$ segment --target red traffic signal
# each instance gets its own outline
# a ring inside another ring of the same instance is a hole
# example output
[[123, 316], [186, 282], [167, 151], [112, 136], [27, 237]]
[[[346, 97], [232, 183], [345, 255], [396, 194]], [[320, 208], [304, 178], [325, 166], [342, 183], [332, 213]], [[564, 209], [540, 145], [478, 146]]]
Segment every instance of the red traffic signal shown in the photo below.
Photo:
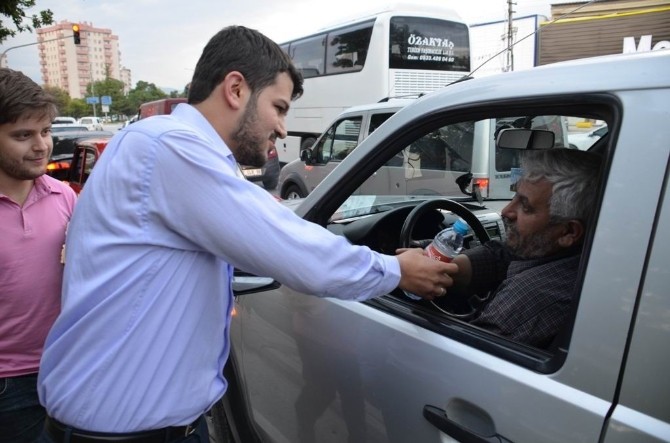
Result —
[[80, 29], [79, 25], [75, 24], [73, 24], [72, 27], [74, 43], [75, 44], [77, 45], [80, 44]]

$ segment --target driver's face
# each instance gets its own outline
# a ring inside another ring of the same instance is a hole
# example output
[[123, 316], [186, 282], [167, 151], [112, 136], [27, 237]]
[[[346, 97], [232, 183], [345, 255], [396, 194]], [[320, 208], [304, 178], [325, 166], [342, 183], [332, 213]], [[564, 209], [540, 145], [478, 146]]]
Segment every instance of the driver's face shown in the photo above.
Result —
[[534, 258], [543, 257], [554, 253], [560, 249], [557, 241], [562, 232], [559, 225], [551, 223], [550, 210], [550, 200], [552, 193], [552, 184], [548, 181], [544, 179], [535, 182], [528, 182], [521, 179], [517, 184], [517, 192], [513, 199], [501, 212], [506, 227], [507, 245], [513, 253], [523, 258]]

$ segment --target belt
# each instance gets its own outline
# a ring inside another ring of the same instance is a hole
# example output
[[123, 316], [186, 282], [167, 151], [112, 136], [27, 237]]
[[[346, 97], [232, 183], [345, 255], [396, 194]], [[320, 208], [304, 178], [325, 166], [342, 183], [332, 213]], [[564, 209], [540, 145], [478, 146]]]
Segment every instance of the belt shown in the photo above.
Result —
[[[195, 432], [200, 422], [205, 416], [201, 416], [192, 423], [186, 426], [172, 427], [168, 427], [156, 430], [142, 431], [130, 433], [109, 433], [95, 432], [78, 429], [64, 424], [52, 418], [47, 416], [45, 422], [45, 429], [49, 436], [57, 442], [79, 443], [113, 442], [136, 443], [165, 443], [177, 438], [189, 436]], [[66, 438], [69, 433], [69, 439]]]

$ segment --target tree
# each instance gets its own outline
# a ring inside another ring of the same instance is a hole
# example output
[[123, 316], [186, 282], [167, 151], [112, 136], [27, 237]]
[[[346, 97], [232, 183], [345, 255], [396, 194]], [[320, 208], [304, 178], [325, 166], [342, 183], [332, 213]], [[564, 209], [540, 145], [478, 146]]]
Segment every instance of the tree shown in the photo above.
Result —
[[1, 20], [0, 23], [0, 44], [9, 37], [14, 37], [17, 33], [26, 32], [31, 32], [35, 29], [53, 24], [53, 12], [49, 9], [41, 11], [37, 14], [30, 16], [26, 15], [25, 10], [35, 6], [35, 0], [2, 0], [0, 3], [0, 15], [8, 16], [16, 29], [7, 28]]
[[132, 108], [132, 114], [127, 115], [132, 115], [136, 114], [139, 107], [142, 103], [144, 103], [160, 99], [166, 98], [167, 94], [164, 92], [153, 83], [149, 83], [144, 81], [138, 81], [135, 88], [130, 90], [128, 96], [128, 101]]
[[43, 88], [50, 94], [56, 98], [59, 115], [64, 116], [70, 116], [68, 109], [70, 104], [71, 98], [68, 92], [58, 87], [46, 85]]

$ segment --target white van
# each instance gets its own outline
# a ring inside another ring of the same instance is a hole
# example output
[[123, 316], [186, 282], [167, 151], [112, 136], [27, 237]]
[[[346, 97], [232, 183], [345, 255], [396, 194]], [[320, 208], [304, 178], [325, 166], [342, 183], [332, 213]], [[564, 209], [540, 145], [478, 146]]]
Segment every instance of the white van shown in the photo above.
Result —
[[79, 124], [87, 127], [89, 131], [101, 131], [104, 129], [100, 118], [96, 117], [86, 116], [88, 117], [81, 117], [78, 122]]

